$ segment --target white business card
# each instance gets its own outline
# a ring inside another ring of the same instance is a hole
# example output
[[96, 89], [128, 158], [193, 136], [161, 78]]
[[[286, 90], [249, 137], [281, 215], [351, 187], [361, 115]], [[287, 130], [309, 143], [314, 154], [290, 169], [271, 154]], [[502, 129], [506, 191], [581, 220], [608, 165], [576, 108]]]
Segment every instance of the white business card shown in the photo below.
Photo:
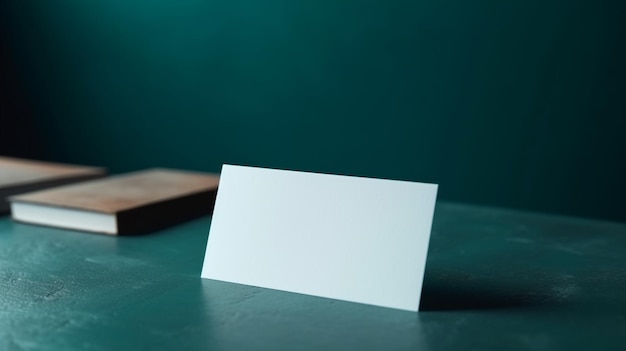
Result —
[[205, 278], [411, 311], [418, 311], [438, 185], [421, 183], [227, 165], [223, 165], [201, 276]]

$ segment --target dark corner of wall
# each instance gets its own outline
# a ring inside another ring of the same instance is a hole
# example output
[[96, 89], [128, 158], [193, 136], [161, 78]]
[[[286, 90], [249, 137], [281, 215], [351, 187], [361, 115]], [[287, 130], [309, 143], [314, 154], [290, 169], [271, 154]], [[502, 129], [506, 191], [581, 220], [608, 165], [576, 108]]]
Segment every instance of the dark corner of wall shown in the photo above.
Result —
[[19, 157], [39, 158], [42, 152], [39, 132], [36, 127], [34, 119], [34, 110], [29, 96], [25, 88], [23, 77], [19, 69], [18, 60], [15, 54], [14, 45], [15, 38], [10, 37], [11, 28], [9, 20], [4, 17], [9, 15], [0, 13], [0, 154]]

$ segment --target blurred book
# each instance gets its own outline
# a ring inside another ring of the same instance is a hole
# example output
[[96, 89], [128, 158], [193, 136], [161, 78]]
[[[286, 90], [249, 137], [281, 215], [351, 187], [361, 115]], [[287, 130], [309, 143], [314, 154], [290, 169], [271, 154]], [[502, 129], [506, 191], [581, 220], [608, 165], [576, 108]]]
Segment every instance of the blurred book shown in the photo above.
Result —
[[105, 176], [107, 171], [103, 168], [63, 164], [7, 157], [0, 156], [0, 212], [5, 212], [9, 210], [9, 206], [8, 197], [19, 194], [67, 184], [81, 181], [93, 179]]
[[210, 214], [213, 209], [219, 181], [219, 175], [168, 169], [150, 169], [72, 185], [15, 196], [10, 198], [13, 219], [21, 222], [116, 235], [147, 233], [203, 215]]

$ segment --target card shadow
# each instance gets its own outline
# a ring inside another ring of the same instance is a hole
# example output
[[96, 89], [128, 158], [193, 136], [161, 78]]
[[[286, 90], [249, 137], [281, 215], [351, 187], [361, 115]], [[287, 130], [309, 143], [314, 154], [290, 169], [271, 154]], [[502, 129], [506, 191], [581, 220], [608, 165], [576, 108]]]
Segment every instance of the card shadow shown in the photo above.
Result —
[[551, 302], [548, 296], [537, 293], [527, 286], [522, 286], [518, 284], [511, 284], [504, 281], [468, 278], [468, 276], [440, 275], [433, 274], [425, 276], [420, 304], [420, 311], [454, 311], [487, 310], [521, 309], [534, 308], [547, 305]]

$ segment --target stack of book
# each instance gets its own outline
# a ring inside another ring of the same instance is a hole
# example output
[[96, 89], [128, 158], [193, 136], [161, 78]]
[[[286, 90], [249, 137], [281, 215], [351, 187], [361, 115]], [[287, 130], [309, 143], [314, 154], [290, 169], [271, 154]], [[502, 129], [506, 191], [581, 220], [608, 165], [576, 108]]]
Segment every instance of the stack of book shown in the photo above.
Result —
[[72, 165], [39, 161], [14, 158], [0, 156], [0, 212], [7, 212], [9, 208], [8, 198], [13, 195], [83, 181], [102, 177], [106, 175], [106, 171], [102, 168]]
[[13, 219], [20, 222], [115, 235], [147, 233], [203, 215], [212, 213], [219, 181], [219, 176], [214, 174], [168, 169], [152, 169], [104, 178], [105, 170], [101, 168], [57, 164], [1, 157], [0, 162], [0, 198], [6, 211], [10, 208]]

